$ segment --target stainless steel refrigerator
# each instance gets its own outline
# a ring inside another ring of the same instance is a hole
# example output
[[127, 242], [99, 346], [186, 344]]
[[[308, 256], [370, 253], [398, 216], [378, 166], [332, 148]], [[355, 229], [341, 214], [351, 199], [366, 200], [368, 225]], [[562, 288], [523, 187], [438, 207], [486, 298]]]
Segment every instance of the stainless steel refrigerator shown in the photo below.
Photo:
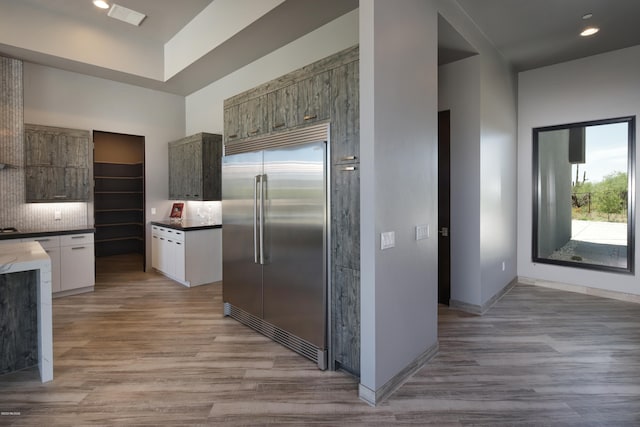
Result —
[[227, 146], [222, 169], [223, 262], [223, 297], [225, 314], [239, 321], [316, 362], [321, 369], [326, 369], [327, 363], [327, 189], [328, 185], [326, 164], [328, 125], [321, 125], [305, 130], [252, 141], [250, 144]]

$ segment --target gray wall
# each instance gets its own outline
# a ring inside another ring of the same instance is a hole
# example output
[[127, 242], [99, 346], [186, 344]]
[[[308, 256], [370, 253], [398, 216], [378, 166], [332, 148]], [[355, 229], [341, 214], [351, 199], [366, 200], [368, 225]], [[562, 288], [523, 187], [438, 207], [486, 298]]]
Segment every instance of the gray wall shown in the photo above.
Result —
[[[405, 0], [399, 8], [397, 3], [384, 0], [361, 0], [360, 5], [361, 187], [362, 347], [361, 390], [376, 391], [414, 360], [435, 344], [437, 339], [437, 240], [434, 235], [437, 224], [437, 12], [433, 1]], [[380, 251], [380, 232], [396, 231], [396, 247]], [[416, 242], [414, 227], [418, 224], [431, 224], [432, 238]]]
[[499, 293], [516, 277], [517, 255], [516, 231], [517, 227], [517, 187], [516, 88], [515, 75], [504, 60], [456, 3], [450, 0], [439, 0], [439, 12], [479, 54], [475, 56], [439, 68], [439, 110], [451, 109], [451, 251], [452, 265], [451, 298], [453, 303], [462, 303], [479, 309]]
[[569, 130], [548, 131], [539, 133], [538, 142], [539, 175], [538, 220], [538, 256], [545, 258], [550, 256], [553, 252], [566, 244], [571, 238], [571, 165], [568, 160]]
[[438, 74], [439, 92], [439, 110], [450, 110], [451, 192], [451, 203], [450, 234], [452, 267], [451, 272], [451, 300], [476, 304], [481, 301], [480, 250], [480, 197], [481, 193], [480, 166], [480, 56], [476, 56], [439, 67]]
[[[518, 80], [518, 251], [518, 275], [538, 280], [564, 283], [631, 294], [640, 295], [637, 274], [617, 274], [551, 265], [534, 264], [531, 259], [532, 189], [532, 128], [553, 125], [633, 115], [640, 118], [640, 46], [632, 47], [564, 63], [520, 73]], [[636, 272], [640, 264], [640, 251], [635, 250]], [[640, 140], [640, 126], [636, 126], [636, 142]], [[637, 224], [640, 211], [635, 209], [635, 220]], [[638, 171], [638, 155], [634, 165]], [[637, 250], [637, 232], [635, 243]]]

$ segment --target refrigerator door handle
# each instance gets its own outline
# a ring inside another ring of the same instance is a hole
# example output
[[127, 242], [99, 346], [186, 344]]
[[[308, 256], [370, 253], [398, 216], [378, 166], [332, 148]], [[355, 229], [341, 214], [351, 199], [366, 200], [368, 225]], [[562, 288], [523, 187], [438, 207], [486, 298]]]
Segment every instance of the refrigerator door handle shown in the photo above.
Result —
[[265, 191], [266, 175], [260, 175], [259, 178], [260, 193], [259, 208], [259, 252], [260, 264], [265, 265], [264, 246], [264, 231], [265, 225], [264, 217], [265, 213], [264, 209], [265, 195]]
[[254, 262], [256, 265], [259, 261], [258, 256], [258, 235], [257, 237], [258, 229], [257, 223], [258, 219], [257, 217], [258, 205], [257, 207], [258, 201], [258, 187], [260, 180], [260, 175], [256, 175], [254, 178], [254, 183], [253, 218], [253, 232], [254, 254]]

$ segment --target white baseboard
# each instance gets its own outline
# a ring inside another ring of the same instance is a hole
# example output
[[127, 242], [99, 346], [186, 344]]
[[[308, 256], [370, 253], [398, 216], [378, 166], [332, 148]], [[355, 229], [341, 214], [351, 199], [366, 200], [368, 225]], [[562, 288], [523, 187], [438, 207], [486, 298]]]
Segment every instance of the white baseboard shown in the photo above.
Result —
[[537, 279], [525, 277], [518, 277], [518, 282], [524, 284], [537, 286], [589, 295], [605, 298], [640, 304], [640, 295], [626, 293], [622, 292], [593, 288], [585, 286]]

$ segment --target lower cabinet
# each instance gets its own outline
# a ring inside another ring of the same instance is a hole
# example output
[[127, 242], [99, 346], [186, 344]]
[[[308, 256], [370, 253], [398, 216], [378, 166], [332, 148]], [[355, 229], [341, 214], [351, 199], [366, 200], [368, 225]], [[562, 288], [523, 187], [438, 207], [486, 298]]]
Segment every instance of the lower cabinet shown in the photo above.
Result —
[[95, 282], [94, 233], [82, 233], [78, 234], [29, 238], [22, 238], [21, 242], [37, 241], [51, 258], [52, 274], [52, 296], [57, 297], [93, 291]]
[[89, 234], [69, 235], [60, 236], [60, 265], [61, 291], [70, 291], [88, 287], [94, 288], [95, 280], [94, 236], [95, 235], [88, 233]]
[[179, 230], [152, 224], [152, 267], [172, 279], [186, 286], [195, 286], [215, 282], [222, 280], [222, 234], [220, 228], [188, 231]]

